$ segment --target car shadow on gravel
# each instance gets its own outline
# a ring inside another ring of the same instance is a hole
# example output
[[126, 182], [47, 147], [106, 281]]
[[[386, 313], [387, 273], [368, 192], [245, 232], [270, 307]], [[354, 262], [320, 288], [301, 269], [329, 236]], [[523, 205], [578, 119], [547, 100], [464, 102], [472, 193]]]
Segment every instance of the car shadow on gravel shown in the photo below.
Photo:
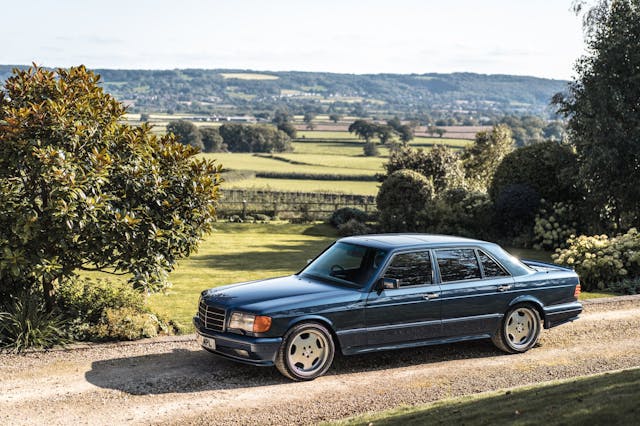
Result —
[[[214, 356], [203, 350], [175, 349], [171, 352], [132, 357], [103, 360], [93, 362], [90, 370], [84, 374], [87, 381], [101, 388], [118, 390], [133, 395], [145, 395], [171, 393], [182, 393], [243, 388], [290, 383], [274, 368], [255, 367], [238, 363]], [[331, 376], [414, 366], [454, 360], [490, 357], [502, 354], [488, 340], [382, 352], [352, 356], [337, 356], [327, 375]]]

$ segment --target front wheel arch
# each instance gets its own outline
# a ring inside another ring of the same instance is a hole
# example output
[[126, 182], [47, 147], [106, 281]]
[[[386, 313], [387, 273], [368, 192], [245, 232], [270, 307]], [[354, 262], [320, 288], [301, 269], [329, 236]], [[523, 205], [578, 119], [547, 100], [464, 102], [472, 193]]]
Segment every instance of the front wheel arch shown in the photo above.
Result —
[[331, 367], [336, 351], [336, 341], [329, 327], [315, 321], [303, 321], [297, 323], [288, 330], [283, 337], [282, 343], [276, 354], [275, 367], [286, 377], [295, 381], [309, 381], [321, 376]]

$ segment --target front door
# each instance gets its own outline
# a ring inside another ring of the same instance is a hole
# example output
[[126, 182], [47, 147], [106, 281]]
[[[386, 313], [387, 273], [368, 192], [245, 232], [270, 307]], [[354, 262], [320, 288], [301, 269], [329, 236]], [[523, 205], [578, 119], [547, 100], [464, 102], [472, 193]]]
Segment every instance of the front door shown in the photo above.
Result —
[[385, 289], [380, 292], [373, 290], [369, 295], [365, 309], [365, 316], [367, 331], [367, 342], [369, 346], [382, 345], [390, 345], [417, 342], [440, 337], [442, 332], [441, 317], [440, 286], [434, 283], [431, 257], [429, 249], [418, 251], [399, 253], [394, 255], [383, 274], [384, 278], [397, 280], [399, 288]]

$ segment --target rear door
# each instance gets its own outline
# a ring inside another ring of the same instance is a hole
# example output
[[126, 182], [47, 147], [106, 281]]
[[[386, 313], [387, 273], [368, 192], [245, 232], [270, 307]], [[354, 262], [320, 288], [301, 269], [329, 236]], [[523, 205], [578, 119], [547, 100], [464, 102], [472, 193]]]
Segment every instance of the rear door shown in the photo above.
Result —
[[481, 249], [465, 247], [434, 250], [438, 273], [441, 283], [443, 333], [448, 337], [467, 336], [490, 333], [494, 331], [506, 309], [513, 285], [514, 280], [506, 270], [494, 259]]
[[385, 289], [379, 293], [374, 290], [369, 295], [365, 309], [368, 345], [390, 345], [431, 339], [439, 337], [442, 332], [440, 316], [441, 315], [440, 286], [434, 283], [434, 275], [431, 254], [429, 249], [395, 254], [390, 261], [382, 276], [386, 278], [396, 279], [399, 283], [399, 288], [393, 289]]

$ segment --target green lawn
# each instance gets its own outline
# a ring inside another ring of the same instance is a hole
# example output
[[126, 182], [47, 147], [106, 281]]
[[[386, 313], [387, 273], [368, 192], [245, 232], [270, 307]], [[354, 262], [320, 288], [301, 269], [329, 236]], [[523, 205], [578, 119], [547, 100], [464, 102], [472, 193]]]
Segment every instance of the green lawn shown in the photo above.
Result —
[[225, 188], [240, 189], [254, 189], [278, 191], [290, 191], [340, 193], [360, 195], [375, 195], [377, 194], [380, 183], [374, 181], [324, 180], [293, 179], [259, 178], [255, 178], [225, 183]]
[[508, 391], [502, 390], [485, 394], [445, 400], [425, 405], [401, 408], [344, 420], [331, 424], [350, 425], [373, 425], [377, 426], [394, 425], [411, 426], [416, 425], [544, 425], [548, 424], [563, 425], [626, 425], [637, 424], [640, 417], [640, 369], [632, 369], [624, 371], [518, 388]]
[[168, 318], [176, 319], [191, 330], [191, 319], [196, 311], [199, 295], [202, 290], [221, 285], [264, 278], [287, 275], [296, 272], [306, 264], [306, 260], [313, 257], [326, 247], [336, 237], [334, 229], [325, 224], [307, 225], [300, 225], [284, 223], [258, 224], [219, 223], [215, 232], [208, 236], [201, 244], [198, 252], [183, 260], [169, 278], [173, 285], [165, 294], [155, 294], [149, 297], [149, 306], [156, 312]]

